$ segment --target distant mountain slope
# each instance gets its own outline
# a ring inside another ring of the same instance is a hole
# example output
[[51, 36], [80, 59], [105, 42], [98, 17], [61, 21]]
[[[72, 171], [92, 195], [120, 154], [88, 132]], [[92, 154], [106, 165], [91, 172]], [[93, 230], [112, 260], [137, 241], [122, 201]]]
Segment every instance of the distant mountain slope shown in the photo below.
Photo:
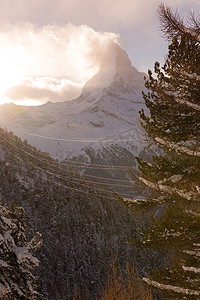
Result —
[[[43, 245], [38, 255], [41, 263], [37, 273], [43, 282], [42, 288], [48, 292], [48, 299], [68, 299], [76, 287], [84, 292], [86, 286], [89, 290], [90, 299], [95, 299], [95, 291], [100, 291], [107, 267], [112, 258], [112, 252], [118, 255], [120, 261], [126, 263], [128, 256], [131, 261], [136, 259], [136, 252], [130, 249], [129, 242], [137, 233], [139, 219], [134, 217], [104, 186], [100, 187], [90, 183], [81, 181], [82, 177], [71, 167], [59, 164], [49, 156], [24, 142], [12, 134], [0, 129], [0, 192], [5, 203], [13, 202], [24, 207], [30, 230], [31, 237], [36, 231], [42, 232]], [[141, 252], [137, 261], [140, 267]]]

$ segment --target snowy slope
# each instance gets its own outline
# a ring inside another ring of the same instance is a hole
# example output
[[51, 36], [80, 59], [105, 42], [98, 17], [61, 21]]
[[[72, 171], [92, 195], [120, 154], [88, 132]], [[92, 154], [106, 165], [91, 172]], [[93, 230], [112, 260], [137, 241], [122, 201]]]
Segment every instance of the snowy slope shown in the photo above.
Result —
[[143, 143], [138, 125], [138, 110], [144, 107], [144, 102], [140, 91], [144, 89], [144, 73], [140, 73], [132, 66], [127, 54], [121, 47], [116, 44], [109, 44], [106, 49], [102, 59], [101, 67], [98, 73], [85, 84], [81, 95], [77, 99], [60, 103], [47, 103], [43, 105], [35, 107], [29, 107], [17, 106], [13, 104], [7, 104], [0, 106], [0, 125], [5, 126], [16, 134], [41, 150], [50, 153], [50, 155], [61, 160], [74, 157], [85, 156], [90, 163], [90, 158], [86, 153], [86, 149], [92, 149], [99, 151], [104, 148], [108, 148], [112, 145], [117, 145], [117, 147], [123, 147], [129, 151], [134, 155], [139, 153], [143, 148]]

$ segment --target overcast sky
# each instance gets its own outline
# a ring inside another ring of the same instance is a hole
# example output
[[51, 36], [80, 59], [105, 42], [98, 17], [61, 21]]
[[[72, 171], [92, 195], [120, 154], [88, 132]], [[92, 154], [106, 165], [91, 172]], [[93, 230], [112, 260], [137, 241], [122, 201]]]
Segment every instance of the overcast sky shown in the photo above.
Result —
[[[162, 62], [167, 50], [167, 44], [161, 36], [157, 14], [157, 8], [162, 1], [156, 0], [42, 0], [0, 0], [0, 76], [0, 84], [1, 104], [7, 98], [19, 103], [30, 104], [33, 99], [35, 104], [49, 100], [54, 101], [62, 101], [74, 98], [80, 92], [83, 85], [99, 68], [100, 59], [104, 43], [109, 40], [118, 41], [127, 52], [133, 64], [138, 70], [147, 72], [148, 68], [152, 69], [156, 60]], [[167, 0], [163, 2], [175, 9], [177, 8], [185, 18], [192, 8], [197, 15], [200, 11], [200, 0]]]

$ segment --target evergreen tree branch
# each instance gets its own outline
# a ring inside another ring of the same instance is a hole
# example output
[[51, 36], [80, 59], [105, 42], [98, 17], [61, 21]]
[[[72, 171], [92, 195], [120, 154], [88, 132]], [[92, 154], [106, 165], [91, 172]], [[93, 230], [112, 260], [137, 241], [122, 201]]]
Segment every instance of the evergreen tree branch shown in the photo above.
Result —
[[200, 202], [200, 200], [199, 193], [193, 192], [194, 191], [187, 192], [183, 190], [180, 190], [176, 188], [166, 185], [155, 183], [148, 180], [142, 177], [139, 177], [140, 182], [141, 182], [146, 185], [146, 186], [150, 188], [158, 191], [167, 193], [171, 195], [175, 194], [189, 201], [191, 201], [191, 200]]
[[156, 281], [151, 280], [148, 278], [144, 277], [143, 280], [145, 282], [148, 284], [160, 289], [166, 290], [170, 290], [174, 292], [186, 295], [190, 295], [199, 296], [200, 294], [200, 292], [196, 290], [192, 290], [178, 287], [179, 286], [168, 285], [160, 283]]
[[177, 144], [173, 144], [168, 141], [166, 141], [158, 137], [157, 138], [156, 136], [155, 141], [162, 145], [167, 146], [167, 147], [172, 149], [176, 151], [178, 154], [181, 153], [187, 154], [187, 155], [195, 157], [200, 157], [200, 151], [196, 150], [192, 150], [184, 146], [181, 146]]
[[158, 14], [160, 22], [160, 28], [164, 35], [164, 37], [168, 39], [169, 40], [173, 40], [171, 39], [176, 38], [184, 34], [189, 34], [194, 37], [199, 41], [200, 35], [200, 33], [199, 18], [196, 19], [193, 13], [190, 13], [188, 20], [189, 25], [187, 28], [184, 24], [183, 19], [177, 11], [173, 12], [172, 8], [168, 6], [166, 6], [162, 3], [159, 7], [158, 12]]

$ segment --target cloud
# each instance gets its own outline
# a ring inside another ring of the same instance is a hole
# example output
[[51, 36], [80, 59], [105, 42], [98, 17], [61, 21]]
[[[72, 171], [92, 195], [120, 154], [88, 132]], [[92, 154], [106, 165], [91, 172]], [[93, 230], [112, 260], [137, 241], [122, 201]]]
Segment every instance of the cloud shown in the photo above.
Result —
[[0, 90], [4, 89], [5, 96], [16, 101], [22, 99], [46, 99], [52, 101], [61, 101], [71, 99], [78, 96], [84, 83], [94, 75], [98, 71], [100, 64], [103, 51], [107, 43], [111, 41], [117, 42], [119, 35], [107, 32], [97, 32], [87, 25], [75, 26], [70, 23], [63, 25], [50, 25], [39, 27], [29, 23], [14, 25], [4, 23], [0, 31], [0, 64], [4, 66], [0, 70]]
[[69, 23], [79, 26], [85, 24], [97, 31], [103, 31], [118, 32], [126, 37], [127, 35], [134, 34], [135, 31], [142, 32], [144, 31], [152, 37], [154, 37], [155, 32], [158, 28], [157, 9], [160, 3], [164, 2], [166, 5], [170, 5], [174, 9], [178, 8], [181, 13], [187, 13], [191, 9], [199, 9], [199, 1], [195, 0], [164, 0], [154, 0], [150, 1], [144, 0], [103, 0], [99, 1], [89, 0], [41, 0], [35, 0], [31, 1], [23, 0], [0, 0], [0, 22], [2, 23], [6, 22], [14, 24], [28, 22], [40, 27], [48, 24], [59, 25]]
[[[45, 0], [36, 0], [32, 1], [22, 0], [7, 0], [9, 1], [0, 0], [0, 5], [1, 9], [0, 14], [0, 20], [15, 22], [27, 21], [39, 25], [71, 22], [78, 25], [83, 24], [89, 24], [91, 27], [96, 28], [100, 26], [105, 25], [108, 29], [105, 30], [114, 30], [108, 27], [115, 25], [122, 27], [137, 24], [147, 23], [150, 17], [154, 15], [159, 4], [164, 1], [158, 0], [151, 1], [143, 0], [103, 0], [99, 1], [89, 0]], [[165, 4], [174, 7], [180, 7], [186, 4], [193, 5], [197, 4], [197, 0], [164, 0]]]
[[[101, 32], [96, 32], [90, 27], [85, 25], [79, 26], [75, 26], [70, 23], [62, 26], [56, 25], [49, 25], [38, 28], [30, 24], [25, 24], [16, 26], [9, 25], [4, 27], [4, 31], [0, 31], [0, 37], [1, 41], [0, 50], [0, 55], [3, 48], [14, 50], [14, 53], [21, 52], [21, 56], [19, 55], [16, 56], [16, 63], [21, 65], [27, 75], [37, 75], [53, 77], [70, 77], [78, 82], [82, 82], [88, 79], [89, 73], [93, 73], [97, 70], [97, 66], [102, 52], [102, 48], [107, 41], [117, 41], [118, 35], [113, 33]], [[24, 59], [23, 61], [22, 55], [24, 55]]]
[[82, 90], [82, 85], [74, 83], [68, 80], [64, 79], [58, 80], [54, 78], [31, 78], [24, 81], [18, 85], [11, 87], [6, 91], [5, 95], [8, 99], [12, 99], [14, 103], [22, 102], [26, 103], [26, 101], [35, 100], [37, 104], [40, 103], [44, 103], [48, 101], [55, 102], [65, 101], [74, 99], [79, 96]]
[[[151, 1], [143, 0], [103, 0], [99, 1], [89, 0], [36, 0], [32, 1], [22, 0], [0, 0], [0, 66], [0, 90], [9, 86], [9, 80], [12, 81], [12, 88], [6, 93], [15, 98], [14, 89], [18, 96], [23, 96], [23, 86], [27, 96], [34, 96], [34, 89], [37, 95], [42, 94], [46, 91], [48, 98], [60, 99], [67, 96], [67, 90], [70, 90], [69, 95], [77, 89], [71, 86], [71, 82], [82, 84], [98, 71], [104, 43], [109, 40], [119, 40], [119, 34], [124, 39], [119, 41], [126, 49], [134, 66], [141, 71], [147, 71], [147, 68], [152, 68], [155, 60], [162, 62], [164, 55], [167, 50], [167, 45], [160, 36], [157, 12], [158, 5], [164, 1], [158, 0]], [[164, 3], [178, 9], [185, 17], [190, 9], [196, 10], [199, 4], [198, 0], [165, 0]], [[61, 85], [59, 91], [54, 89], [60, 85], [56, 83], [49, 86], [33, 86], [33, 82], [28, 84], [23, 79], [28, 77], [35, 80], [40, 78], [40, 82], [46, 78], [56, 79], [60, 83], [64, 80], [69, 80], [65, 87]]]

